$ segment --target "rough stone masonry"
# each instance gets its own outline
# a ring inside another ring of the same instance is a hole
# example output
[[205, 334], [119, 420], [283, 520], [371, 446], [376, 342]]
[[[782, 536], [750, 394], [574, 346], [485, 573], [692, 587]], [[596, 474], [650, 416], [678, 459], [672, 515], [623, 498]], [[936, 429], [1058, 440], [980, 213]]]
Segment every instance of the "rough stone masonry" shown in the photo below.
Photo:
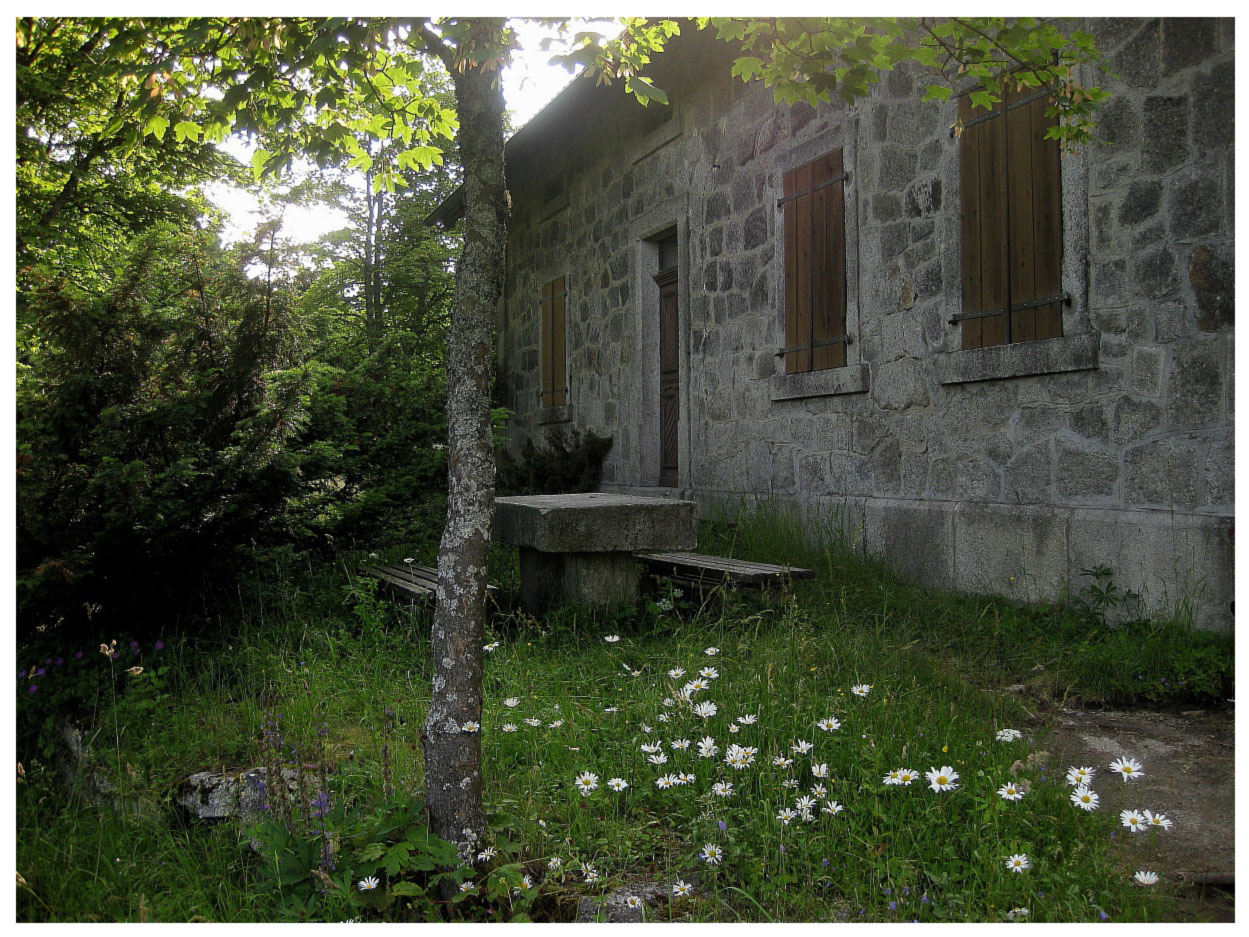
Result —
[[[775, 105], [768, 89], [729, 77], [727, 50], [696, 35], [666, 55], [660, 81], [672, 98], [671, 109], [641, 108], [617, 90], [573, 86], [513, 138], [508, 154], [513, 211], [498, 352], [515, 445], [558, 421], [613, 437], [603, 490], [691, 498], [706, 512], [715, 504], [774, 499], [832, 518], [861, 545], [923, 582], [1032, 600], [1062, 599], [1088, 583], [1081, 570], [1104, 564], [1156, 614], [1190, 614], [1205, 627], [1231, 627], [1233, 491], [1234, 59], [1232, 19], [1122, 19], [1084, 20], [1117, 77], [1091, 79], [1114, 94], [1099, 118], [1099, 143], [1061, 160], [1063, 337], [964, 351], [951, 316], [961, 308], [959, 141], [951, 134], [956, 105], [921, 104], [922, 76], [893, 72], [856, 106]], [[782, 375], [778, 351], [784, 344], [784, 239], [778, 201], [784, 172], [840, 147], [846, 168], [847, 365], [822, 372]], [[675, 232], [678, 245], [679, 364], [678, 485], [659, 488], [658, 240]], [[567, 406], [541, 407], [539, 290], [556, 277], [567, 277]]]

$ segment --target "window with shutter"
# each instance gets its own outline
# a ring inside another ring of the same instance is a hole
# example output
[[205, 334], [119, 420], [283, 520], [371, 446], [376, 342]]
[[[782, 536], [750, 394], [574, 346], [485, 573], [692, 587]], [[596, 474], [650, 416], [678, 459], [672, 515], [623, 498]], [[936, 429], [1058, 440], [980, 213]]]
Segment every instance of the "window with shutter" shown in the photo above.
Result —
[[566, 278], [562, 276], [542, 286], [540, 298], [541, 342], [541, 406], [545, 408], [564, 406], [567, 401], [567, 385], [565, 338]]
[[785, 346], [782, 350], [787, 374], [843, 367], [846, 363], [846, 352], [845, 175], [841, 149], [837, 150], [784, 174], [782, 198], [785, 259]]
[[960, 142], [962, 265], [962, 311], [953, 318], [961, 323], [962, 347], [968, 349], [1061, 336], [1064, 295], [1061, 284], [1062, 239], [1060, 158], [1058, 141], [1045, 139], [1045, 130], [1052, 122], [1044, 113], [1049, 99], [1044, 91], [1011, 89], [991, 112], [972, 108], [968, 96], [960, 98], [960, 116], [964, 126]]

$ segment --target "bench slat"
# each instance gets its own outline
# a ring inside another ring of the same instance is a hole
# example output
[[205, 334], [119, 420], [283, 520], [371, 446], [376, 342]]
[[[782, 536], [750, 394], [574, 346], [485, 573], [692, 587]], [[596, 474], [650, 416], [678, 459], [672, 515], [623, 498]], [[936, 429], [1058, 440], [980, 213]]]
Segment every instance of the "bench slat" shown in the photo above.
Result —
[[719, 578], [749, 585], [762, 585], [787, 580], [814, 578], [814, 570], [682, 552], [663, 553], [641, 554], [636, 558], [652, 569], [671, 569], [680, 575], [703, 579]]
[[[417, 564], [392, 564], [384, 566], [363, 567], [362, 572], [398, 588], [422, 597], [435, 597], [437, 588], [437, 569]], [[487, 594], [496, 593], [498, 586], [487, 584]]]

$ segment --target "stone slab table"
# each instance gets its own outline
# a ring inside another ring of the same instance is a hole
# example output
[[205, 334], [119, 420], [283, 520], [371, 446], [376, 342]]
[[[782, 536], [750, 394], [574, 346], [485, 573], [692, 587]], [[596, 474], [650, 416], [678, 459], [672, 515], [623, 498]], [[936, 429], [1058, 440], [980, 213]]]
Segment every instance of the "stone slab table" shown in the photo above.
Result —
[[522, 603], [529, 614], [537, 615], [556, 605], [579, 603], [606, 605], [637, 603], [639, 572], [632, 553], [642, 550], [690, 549], [696, 544], [697, 523], [695, 502], [604, 493], [504, 497], [496, 499], [492, 536], [496, 541], [519, 546]]

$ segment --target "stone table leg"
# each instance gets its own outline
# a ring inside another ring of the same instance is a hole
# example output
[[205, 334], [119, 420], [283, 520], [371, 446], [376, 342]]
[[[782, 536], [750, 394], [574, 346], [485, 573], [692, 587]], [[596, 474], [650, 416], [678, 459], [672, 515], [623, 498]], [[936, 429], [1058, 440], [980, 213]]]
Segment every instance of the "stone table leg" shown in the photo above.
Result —
[[537, 616], [553, 607], [568, 604], [622, 605], [636, 604], [639, 594], [639, 570], [631, 552], [600, 552], [549, 553], [522, 546], [519, 551], [522, 602], [526, 612]]

